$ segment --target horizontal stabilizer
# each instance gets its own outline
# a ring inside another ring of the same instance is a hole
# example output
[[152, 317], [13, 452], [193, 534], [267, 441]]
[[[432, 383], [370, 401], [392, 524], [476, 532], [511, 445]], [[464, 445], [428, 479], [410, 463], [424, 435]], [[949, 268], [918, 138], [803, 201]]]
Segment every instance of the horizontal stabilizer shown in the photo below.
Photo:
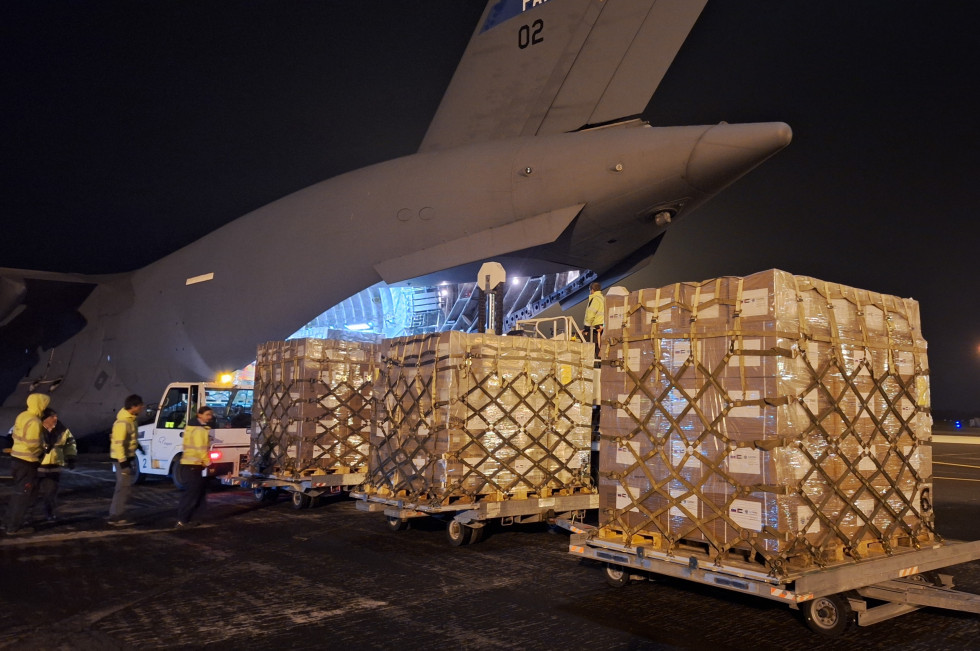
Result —
[[377, 263], [375, 268], [385, 282], [389, 284], [423, 275], [534, 246], [550, 243], [556, 240], [583, 208], [585, 204], [576, 204], [496, 227], [439, 244], [407, 255]]

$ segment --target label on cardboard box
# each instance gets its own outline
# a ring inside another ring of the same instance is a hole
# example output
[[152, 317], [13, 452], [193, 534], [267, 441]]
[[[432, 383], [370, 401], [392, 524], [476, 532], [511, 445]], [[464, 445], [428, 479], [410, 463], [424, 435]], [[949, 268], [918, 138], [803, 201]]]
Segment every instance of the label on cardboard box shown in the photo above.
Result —
[[630, 466], [637, 460], [632, 451], [638, 452], [636, 444], [630, 441], [622, 445], [617, 446], [615, 461], [618, 464]]
[[635, 373], [639, 373], [641, 370], [641, 350], [637, 346], [628, 350], [626, 362], [627, 368]]
[[608, 329], [622, 329], [625, 307], [616, 307], [614, 308], [609, 308], [608, 313]]
[[803, 397], [803, 402], [812, 414], [816, 415], [820, 415], [819, 406], [819, 399], [820, 393], [818, 389], [814, 389], [808, 393]]
[[698, 314], [698, 319], [716, 319], [720, 317], [720, 305], [714, 305], [701, 309], [700, 304], [708, 303], [714, 299], [714, 292], [708, 292], [706, 293], [701, 293]]
[[762, 530], [762, 506], [759, 502], [739, 499], [734, 499], [729, 507], [729, 516], [740, 528], [752, 530], [757, 532]]
[[[677, 500], [688, 491], [685, 489], [670, 489], [669, 492], [672, 499], [678, 506], [671, 506], [669, 512], [671, 516], [690, 518], [692, 514], [695, 518], [699, 518], [699, 500], [694, 494], [682, 500]], [[678, 507], [682, 506], [687, 512]]]
[[881, 332], [885, 330], [884, 313], [880, 308], [870, 305], [866, 305], [863, 309], [864, 311], [865, 321], [869, 330], [873, 332]]
[[526, 457], [519, 457], [510, 462], [509, 467], [517, 473], [522, 475], [534, 465]]
[[665, 400], [667, 411], [673, 416], [679, 416], [687, 407], [689, 403], [687, 399], [682, 392], [675, 388], [669, 392], [669, 394]]
[[640, 511], [637, 507], [633, 506], [634, 500], [630, 490], [626, 486], [620, 485], [616, 487], [616, 509], [622, 511], [620, 510], [628, 509], [632, 511]]
[[671, 363], [675, 369], [683, 365], [691, 356], [691, 344], [690, 340], [677, 340], [673, 342]]
[[811, 508], [805, 505], [801, 505], [797, 507], [797, 520], [799, 532], [805, 534], [812, 534], [819, 533], [821, 529], [821, 523], [819, 518], [814, 518], [808, 527], [807, 524], [813, 516], [814, 512]]
[[760, 450], [748, 448], [740, 448], [729, 453], [728, 458], [728, 469], [731, 473], [755, 475], [761, 474], [762, 468], [762, 459]]
[[914, 353], [907, 351], [894, 351], [894, 365], [896, 368], [898, 373], [902, 375], [910, 375], [914, 374], [915, 368]]
[[[656, 319], [661, 322], [670, 320], [671, 316], [671, 312], [669, 308], [664, 310], [658, 310], [661, 306], [666, 305], [672, 302], [672, 298], [668, 297], [659, 298], [659, 301], [655, 300], [646, 301], [644, 304], [648, 312], [652, 313], [656, 312]], [[650, 322], [653, 322], [653, 316], [651, 313]]]
[[740, 311], [741, 317], [764, 316], [768, 315], [769, 311], [769, 290], [766, 288], [759, 289], [747, 290], [743, 292]]
[[617, 418], [623, 419], [632, 418], [639, 420], [642, 416], [640, 411], [641, 405], [641, 395], [635, 394], [627, 401], [629, 394], [618, 394], [617, 399], [620, 404], [625, 404], [625, 409], [621, 407], [617, 409]]
[[849, 300], [837, 298], [830, 301], [834, 311], [834, 319], [839, 327], [852, 327], [851, 319], [852, 313], [849, 308], [852, 305]]
[[671, 458], [671, 465], [675, 468], [679, 468], [682, 460], [686, 454], [690, 456], [684, 461], [683, 468], [697, 470], [701, 468], [701, 463], [700, 459], [694, 456], [695, 448], [686, 444], [686, 442], [677, 440], [670, 440]]

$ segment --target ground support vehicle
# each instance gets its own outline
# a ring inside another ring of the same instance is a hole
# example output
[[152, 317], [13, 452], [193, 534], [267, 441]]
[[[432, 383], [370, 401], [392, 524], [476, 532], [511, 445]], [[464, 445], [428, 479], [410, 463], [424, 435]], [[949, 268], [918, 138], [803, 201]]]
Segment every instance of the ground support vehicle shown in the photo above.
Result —
[[808, 626], [816, 632], [832, 636], [840, 635], [856, 617], [857, 625], [868, 626], [927, 606], [980, 614], [980, 595], [953, 590], [952, 576], [937, 573], [941, 569], [980, 558], [980, 541], [943, 543], [849, 563], [801, 571], [791, 571], [780, 578], [767, 573], [758, 564], [733, 562], [717, 565], [707, 555], [693, 548], [688, 555], [669, 555], [649, 546], [604, 539], [600, 528], [560, 519], [557, 524], [572, 532], [569, 547], [570, 554], [604, 563], [607, 582], [616, 587], [626, 586], [632, 579], [643, 579], [650, 574], [660, 574], [778, 601], [801, 611]]
[[280, 492], [289, 493], [291, 502], [294, 508], [301, 509], [312, 507], [318, 498], [336, 494], [353, 486], [361, 484], [365, 478], [363, 473], [351, 472], [323, 473], [300, 476], [270, 475], [244, 471], [238, 474], [228, 475], [222, 478], [222, 484], [253, 490], [257, 500], [275, 500]]
[[181, 465], [183, 432], [188, 422], [195, 417], [199, 406], [206, 405], [212, 408], [214, 415], [211, 432], [211, 464], [206, 471], [208, 476], [218, 478], [224, 475], [237, 473], [247, 457], [250, 445], [250, 432], [253, 389], [208, 382], [176, 382], [168, 385], [158, 404], [148, 406], [147, 413], [153, 421], [138, 427], [138, 440], [140, 447], [137, 451], [133, 483], [141, 483], [148, 475], [169, 476], [177, 488], [182, 489], [186, 483], [183, 479]]
[[598, 493], [584, 493], [515, 499], [493, 500], [489, 499], [466, 502], [456, 501], [448, 504], [432, 505], [403, 498], [353, 491], [349, 495], [358, 500], [356, 508], [363, 511], [384, 513], [389, 528], [395, 532], [408, 528], [411, 518], [434, 517], [447, 521], [447, 538], [452, 546], [479, 543], [483, 538], [486, 525], [493, 520], [505, 526], [517, 523], [553, 522], [560, 518], [573, 522], [580, 522], [586, 510], [598, 508]]

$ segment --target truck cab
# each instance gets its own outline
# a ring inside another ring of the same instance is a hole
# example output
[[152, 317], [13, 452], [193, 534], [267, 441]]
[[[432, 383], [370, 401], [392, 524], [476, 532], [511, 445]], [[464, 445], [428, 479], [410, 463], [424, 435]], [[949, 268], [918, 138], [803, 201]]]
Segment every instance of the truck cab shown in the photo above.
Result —
[[137, 468], [133, 481], [139, 482], [149, 475], [169, 476], [179, 489], [185, 485], [181, 475], [182, 437], [187, 424], [196, 414], [201, 404], [211, 407], [214, 413], [211, 434], [211, 463], [207, 471], [208, 476], [217, 477], [230, 474], [238, 474], [240, 466], [244, 465], [249, 449], [253, 389], [208, 382], [175, 382], [167, 386], [156, 409], [148, 411], [154, 420], [138, 427], [138, 440], [142, 451], [137, 451]]

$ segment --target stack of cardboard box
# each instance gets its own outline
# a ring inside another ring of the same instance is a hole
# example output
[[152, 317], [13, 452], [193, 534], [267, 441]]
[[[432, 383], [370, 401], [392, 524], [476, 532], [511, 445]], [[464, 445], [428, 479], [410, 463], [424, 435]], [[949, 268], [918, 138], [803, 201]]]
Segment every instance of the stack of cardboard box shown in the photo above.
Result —
[[403, 495], [437, 504], [456, 499], [509, 499], [592, 490], [589, 472], [593, 383], [593, 351], [592, 344], [521, 337], [448, 332], [385, 340], [375, 390], [376, 411], [372, 437], [367, 490], [385, 495]]
[[600, 522], [605, 536], [647, 536], [667, 549], [682, 544], [700, 545], [721, 560], [735, 553], [774, 565], [820, 563], [887, 550], [896, 545], [916, 545], [933, 538], [930, 490], [931, 464], [928, 365], [916, 302], [772, 270], [745, 277], [725, 277], [699, 283], [683, 283], [608, 297], [603, 361], [600, 460]]
[[255, 399], [253, 411], [251, 470], [258, 473], [295, 476], [325, 472], [353, 472], [366, 466], [368, 454], [372, 387], [378, 345], [373, 337], [360, 337], [356, 340], [344, 339], [338, 337], [329, 339], [298, 339], [265, 343], [259, 346], [255, 374]]

